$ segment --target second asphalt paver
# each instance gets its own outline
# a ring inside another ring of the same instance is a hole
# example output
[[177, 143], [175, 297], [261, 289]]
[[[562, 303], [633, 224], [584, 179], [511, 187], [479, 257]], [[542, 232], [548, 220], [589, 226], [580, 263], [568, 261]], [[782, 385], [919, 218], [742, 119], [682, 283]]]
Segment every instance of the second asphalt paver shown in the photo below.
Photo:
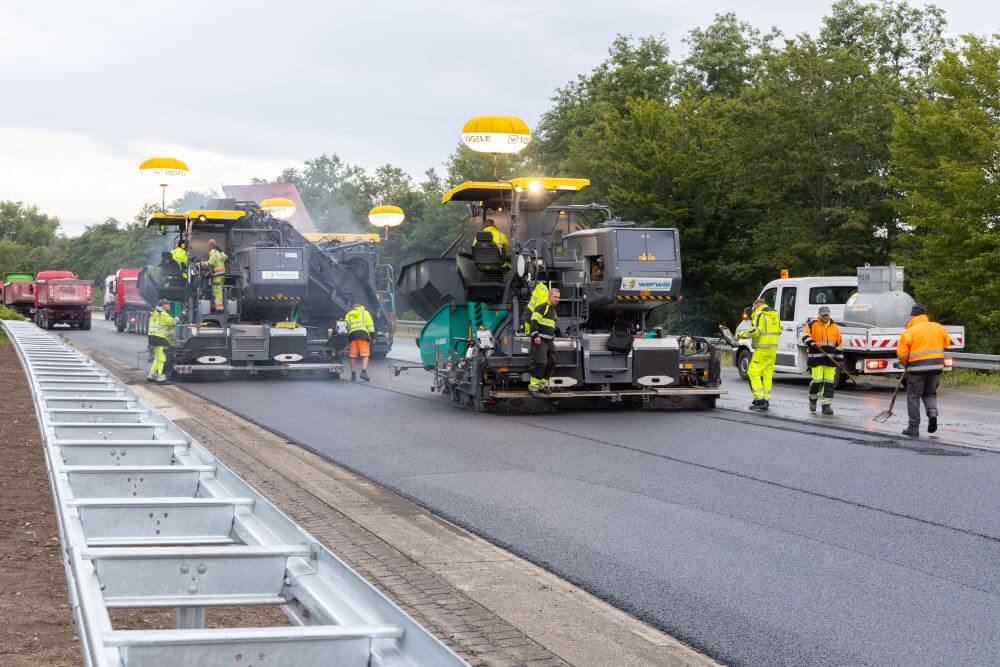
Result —
[[[919, 441], [913, 442], [719, 410], [699, 413], [593, 412], [527, 417], [482, 416], [456, 410], [427, 391], [423, 375], [400, 376], [389, 389], [383, 367], [366, 386], [334, 381], [192, 383], [188, 389], [281, 433], [578, 584], [723, 661], [734, 664], [983, 664], [1000, 662], [1000, 499], [995, 492], [1000, 455]], [[95, 332], [69, 332], [70, 338], [133, 363], [142, 343], [137, 338], [112, 335], [102, 327]]]

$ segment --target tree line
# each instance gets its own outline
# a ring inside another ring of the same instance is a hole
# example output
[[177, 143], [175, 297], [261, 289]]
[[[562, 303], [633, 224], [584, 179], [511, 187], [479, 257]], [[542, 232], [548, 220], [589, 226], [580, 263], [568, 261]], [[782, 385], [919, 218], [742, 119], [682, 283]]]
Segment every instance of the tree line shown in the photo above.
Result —
[[[684, 58], [675, 58], [662, 36], [616, 37], [604, 62], [557, 89], [528, 149], [521, 156], [501, 158], [500, 177], [546, 174], [589, 177], [593, 183], [576, 200], [609, 203], [617, 215], [642, 225], [679, 227], [684, 269], [684, 302], [663, 309], [673, 329], [709, 333], [717, 322], [728, 321], [783, 267], [793, 274], [853, 274], [856, 266], [894, 261], [907, 267], [908, 288], [939, 320], [967, 326], [971, 350], [1000, 352], [1000, 230], [1000, 36], [948, 38], [944, 12], [932, 5], [914, 6], [899, 0], [835, 2], [814, 34], [787, 36], [774, 28], [764, 33], [729, 12], [688, 33]], [[439, 204], [445, 190], [463, 180], [491, 178], [493, 162], [458, 145], [449, 156], [443, 174], [431, 169], [417, 180], [391, 163], [370, 171], [328, 153], [258, 181], [294, 182], [318, 227], [326, 232], [366, 229], [366, 213], [373, 204], [392, 203], [405, 209], [408, 218], [384, 243], [384, 258], [395, 266], [443, 251], [459, 233], [462, 206]], [[0, 206], [0, 270], [45, 268], [55, 258], [85, 277], [98, 277], [143, 255], [133, 246], [145, 233], [137, 222], [105, 221], [73, 239], [59, 236], [57, 219], [7, 201]], [[209, 193], [189, 193], [175, 204], [181, 210]]]

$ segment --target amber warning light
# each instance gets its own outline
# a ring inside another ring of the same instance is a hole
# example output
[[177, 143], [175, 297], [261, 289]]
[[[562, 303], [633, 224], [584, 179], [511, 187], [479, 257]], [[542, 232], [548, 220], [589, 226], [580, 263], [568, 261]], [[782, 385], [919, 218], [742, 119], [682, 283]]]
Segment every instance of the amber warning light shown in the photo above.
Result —
[[781, 279], [785, 279], [789, 278], [789, 271], [786, 269], [781, 269], [780, 272], [780, 277]]

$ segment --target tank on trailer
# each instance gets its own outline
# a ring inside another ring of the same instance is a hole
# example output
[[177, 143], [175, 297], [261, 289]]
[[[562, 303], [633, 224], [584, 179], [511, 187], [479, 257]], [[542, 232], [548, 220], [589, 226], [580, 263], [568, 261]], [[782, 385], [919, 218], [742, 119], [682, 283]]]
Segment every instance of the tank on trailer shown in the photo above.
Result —
[[916, 304], [914, 299], [904, 291], [905, 274], [904, 267], [893, 264], [888, 266], [857, 266], [858, 290], [845, 304], [844, 325], [849, 326], [883, 328], [904, 327], [910, 319], [912, 306]]

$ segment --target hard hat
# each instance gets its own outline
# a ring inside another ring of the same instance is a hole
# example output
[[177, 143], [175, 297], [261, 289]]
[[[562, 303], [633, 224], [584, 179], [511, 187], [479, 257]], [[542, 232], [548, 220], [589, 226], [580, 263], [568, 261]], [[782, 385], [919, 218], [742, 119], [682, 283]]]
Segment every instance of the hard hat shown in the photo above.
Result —
[[919, 315], [923, 315], [927, 314], [927, 309], [924, 305], [920, 304], [914, 304], [911, 309], [911, 318]]
[[819, 316], [820, 315], [830, 315], [831, 313], [831, 309], [827, 306], [821, 306], [818, 311]]

